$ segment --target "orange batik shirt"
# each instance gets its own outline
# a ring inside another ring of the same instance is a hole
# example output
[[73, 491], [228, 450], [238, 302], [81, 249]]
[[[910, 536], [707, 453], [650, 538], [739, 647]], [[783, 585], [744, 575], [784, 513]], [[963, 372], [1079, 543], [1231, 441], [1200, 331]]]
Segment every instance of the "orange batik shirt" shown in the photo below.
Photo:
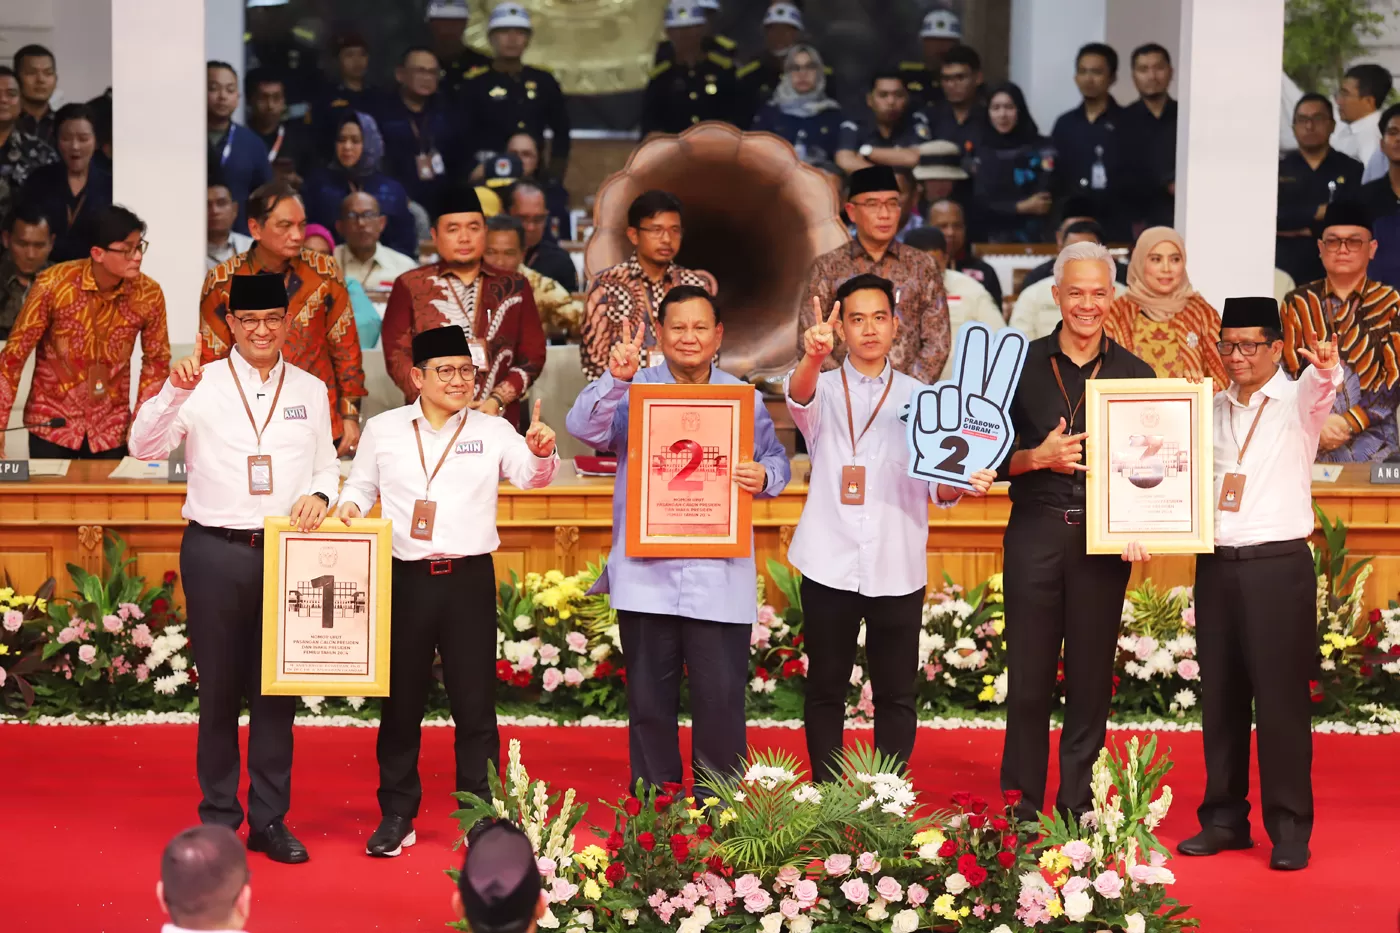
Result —
[[[282, 353], [289, 362], [322, 380], [327, 385], [332, 417], [333, 438], [342, 437], [342, 415], [358, 411], [359, 400], [367, 394], [358, 335], [343, 276], [333, 258], [304, 248], [286, 271], [288, 300], [287, 337]], [[253, 249], [234, 256], [207, 272], [202, 292], [200, 308], [200, 330], [204, 337], [202, 360], [205, 364], [228, 355], [234, 344], [225, 320], [229, 298], [229, 279], [234, 275], [248, 275], [266, 271], [257, 267]]]
[[[37, 346], [35, 370], [23, 418], [28, 425], [60, 417], [67, 420], [63, 427], [31, 429], [34, 435], [53, 444], [78, 450], [86, 438], [92, 453], [102, 452], [126, 444], [131, 419], [130, 388], [133, 350], [139, 335], [142, 352], [137, 405], [157, 393], [170, 372], [170, 353], [164, 296], [159, 284], [143, 274], [134, 282], [123, 281], [112, 293], [102, 294], [93, 276], [91, 260], [83, 259], [56, 264], [38, 275], [0, 356], [0, 427], [7, 426], [26, 359]], [[105, 366], [106, 378], [99, 378]]]

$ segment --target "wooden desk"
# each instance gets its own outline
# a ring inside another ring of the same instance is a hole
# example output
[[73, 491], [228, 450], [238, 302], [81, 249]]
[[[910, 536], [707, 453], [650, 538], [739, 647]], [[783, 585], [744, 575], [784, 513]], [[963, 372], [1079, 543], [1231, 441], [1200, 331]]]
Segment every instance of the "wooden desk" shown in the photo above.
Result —
[[[115, 463], [75, 460], [66, 478], [39, 478], [26, 483], [0, 483], [0, 565], [22, 591], [31, 591], [49, 576], [59, 577], [61, 593], [68, 586], [67, 563], [101, 572], [103, 530], [116, 531], [129, 543], [138, 572], [153, 580], [179, 566], [179, 546], [185, 523], [180, 514], [184, 496], [184, 484], [106, 480]], [[501, 546], [494, 556], [498, 576], [558, 569], [571, 574], [609, 550], [612, 530], [612, 479], [578, 477], [567, 462], [552, 486], [529, 492], [502, 484], [498, 513]], [[1349, 546], [1354, 556], [1375, 555], [1366, 597], [1367, 607], [1384, 606], [1400, 591], [1400, 488], [1370, 485], [1367, 465], [1346, 466], [1338, 483], [1316, 483], [1313, 494], [1327, 515], [1344, 519], [1350, 530]], [[971, 586], [1001, 569], [1001, 540], [1011, 508], [1004, 489], [994, 489], [986, 499], [969, 499], [951, 510], [932, 510], [927, 554], [931, 580], [939, 581], [945, 571], [958, 583]], [[753, 514], [759, 571], [769, 558], [784, 559], [806, 496], [806, 457], [793, 460], [794, 482], [777, 499], [756, 499]], [[1147, 575], [1162, 586], [1192, 584], [1194, 557], [1162, 557], [1135, 572], [1134, 583]]]

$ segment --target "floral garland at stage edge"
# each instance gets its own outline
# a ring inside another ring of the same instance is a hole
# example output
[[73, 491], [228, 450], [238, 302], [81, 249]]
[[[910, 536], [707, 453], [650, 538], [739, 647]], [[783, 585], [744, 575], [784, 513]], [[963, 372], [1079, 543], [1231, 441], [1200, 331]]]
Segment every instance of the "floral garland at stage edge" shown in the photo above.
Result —
[[593, 830], [605, 842], [574, 853], [574, 832], [586, 808], [530, 779], [520, 759], [520, 742], [511, 741], [505, 786], [492, 772], [492, 800], [457, 794], [464, 807], [453, 815], [463, 834], [482, 817], [502, 817], [519, 823], [535, 845], [548, 905], [541, 929], [696, 933], [703, 929], [750, 933], [830, 933], [860, 930], [893, 933], [933, 930], [1002, 933], [1030, 930], [1165, 933], [1195, 929], [1195, 923], [1165, 889], [1175, 882], [1164, 848], [1152, 834], [1171, 805], [1171, 789], [1161, 784], [1172, 764], [1156, 754], [1155, 738], [1142, 747], [1134, 737], [1119, 755], [1104, 748], [1092, 772], [1093, 809], [1078, 828], [1046, 815], [1035, 825], [1012, 826], [1014, 795], [996, 809], [974, 794], [955, 794], [952, 811], [934, 811], [922, 804], [898, 765], [861, 746], [844, 751], [836, 781], [808, 784], [794, 759], [782, 753], [755, 753], [739, 781], [709, 774], [712, 797], [685, 797], [679, 784], [638, 791], [612, 805], [613, 825]]

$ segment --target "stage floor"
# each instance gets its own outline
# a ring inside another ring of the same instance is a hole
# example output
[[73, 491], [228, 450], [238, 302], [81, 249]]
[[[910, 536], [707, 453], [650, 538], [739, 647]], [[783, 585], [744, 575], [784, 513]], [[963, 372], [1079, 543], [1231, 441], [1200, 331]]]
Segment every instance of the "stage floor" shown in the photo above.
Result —
[[[0, 927], [9, 933], [25, 931], [152, 933], [163, 923], [154, 895], [161, 847], [175, 832], [196, 821], [195, 726], [36, 727], [1, 725], [0, 744], [6, 787], [0, 828], [6, 852]], [[293, 804], [288, 822], [311, 851], [309, 864], [285, 867], [251, 854], [254, 896], [249, 931], [439, 931], [450, 917], [450, 881], [441, 873], [461, 856], [452, 853], [451, 729], [425, 728], [423, 750], [424, 811], [417, 823], [419, 844], [395, 860], [372, 860], [362, 850], [377, 821], [373, 729], [306, 726], [297, 728]], [[1175, 896], [1194, 907], [1206, 933], [1344, 933], [1394, 930], [1400, 898], [1392, 884], [1400, 850], [1400, 736], [1318, 735], [1315, 739], [1316, 824], [1312, 867], [1296, 875], [1268, 871], [1268, 846], [1255, 815], [1256, 849], [1204, 859], [1174, 858]], [[504, 728], [503, 738], [520, 737], [530, 775], [577, 788], [581, 800], [615, 799], [628, 778], [626, 732], [616, 728]], [[925, 800], [941, 803], [958, 789], [995, 796], [1002, 732], [986, 730], [924, 731], [920, 731], [912, 774]], [[1193, 812], [1203, 785], [1200, 733], [1172, 733], [1160, 739], [1177, 763], [1169, 778], [1177, 801], [1160, 834], [1168, 846], [1197, 831]], [[784, 747], [804, 756], [801, 731], [751, 728], [750, 741], [757, 747]], [[603, 820], [607, 812], [594, 805], [589, 818]]]

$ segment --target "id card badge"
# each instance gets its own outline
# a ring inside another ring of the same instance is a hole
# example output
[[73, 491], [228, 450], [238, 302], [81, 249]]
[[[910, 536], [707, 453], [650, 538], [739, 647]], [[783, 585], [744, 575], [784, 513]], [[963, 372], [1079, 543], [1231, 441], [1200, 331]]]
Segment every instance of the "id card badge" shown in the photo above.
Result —
[[97, 363], [88, 368], [87, 383], [90, 395], [95, 401], [106, 397], [109, 389], [110, 375], [108, 365]]
[[426, 181], [430, 181], [435, 178], [435, 174], [433, 160], [434, 156], [441, 160], [436, 154], [419, 153], [415, 157], [416, 172], [419, 180]]
[[441, 176], [445, 174], [445, 165], [441, 154], [434, 148], [429, 154], [429, 164], [434, 176]]
[[644, 351], [644, 368], [651, 368], [661, 365], [664, 361], [664, 354], [657, 348], [650, 348]]
[[1227, 472], [1223, 478], [1220, 496], [1217, 508], [1222, 511], [1238, 512], [1241, 504], [1246, 478], [1245, 474], [1239, 473]]
[[487, 348], [485, 342], [479, 338], [472, 338], [469, 342], [469, 350], [471, 359], [474, 367], [479, 371], [486, 370], [488, 363]]
[[840, 501], [842, 505], [863, 505], [865, 498], [865, 467], [856, 465], [843, 466], [841, 474]]
[[270, 495], [273, 491], [272, 461], [270, 455], [251, 455], [247, 457], [249, 491], [249, 495]]
[[415, 500], [410, 529], [410, 536], [415, 539], [422, 540], [431, 540], [435, 522], [436, 502], [429, 500]]

